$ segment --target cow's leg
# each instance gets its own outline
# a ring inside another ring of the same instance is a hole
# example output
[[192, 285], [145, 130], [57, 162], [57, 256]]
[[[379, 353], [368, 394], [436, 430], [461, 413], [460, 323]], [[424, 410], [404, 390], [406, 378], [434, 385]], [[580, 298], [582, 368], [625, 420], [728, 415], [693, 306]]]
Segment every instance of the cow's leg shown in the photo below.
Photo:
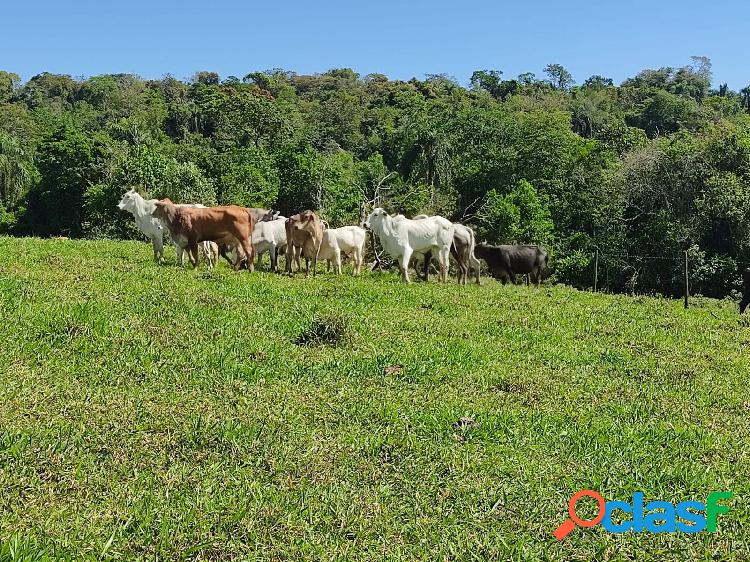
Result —
[[226, 260], [229, 265], [233, 267], [234, 263], [230, 257], [228, 251], [228, 245], [226, 244], [220, 244], [219, 247], [219, 254]]
[[287, 241], [286, 260], [285, 269], [288, 275], [291, 276], [293, 275], [292, 268], [292, 261], [294, 257], [294, 247], [290, 237]]
[[419, 278], [423, 279], [424, 281], [429, 282], [429, 271], [432, 259], [432, 253], [433, 252], [429, 251], [423, 254], [422, 272], [420, 274], [416, 267], [415, 270]]
[[154, 257], [155, 261], [159, 264], [163, 263], [163, 240], [161, 236], [157, 236], [152, 239], [152, 244], [154, 253]]
[[317, 268], [317, 261], [320, 247], [316, 244], [314, 244], [314, 254], [312, 258], [313, 276], [317, 275], [316, 274]]
[[440, 271], [441, 279], [442, 283], [447, 283], [448, 279], [448, 271], [450, 255], [450, 246], [444, 247], [439, 250]]
[[207, 242], [203, 242], [201, 245], [202, 252], [205, 258], [207, 269], [210, 270], [213, 268], [212, 255], [212, 250], [210, 246]]
[[458, 280], [459, 284], [466, 285], [467, 279], [469, 275], [470, 271], [469, 257], [467, 252], [465, 248], [459, 253], [458, 251], [456, 258], [457, 258], [458, 272]]
[[335, 270], [337, 275], [341, 275], [342, 273], [341, 255], [340, 250], [337, 249], [334, 253], [334, 262]]
[[410, 247], [406, 247], [402, 256], [399, 263], [402, 273], [403, 279], [407, 284], [410, 283], [409, 274], [408, 270], [410, 261], [412, 256], [412, 251]]
[[176, 256], [177, 260], [177, 264], [182, 267], [184, 264], [184, 248], [180, 246], [177, 242], [173, 240], [173, 244], [175, 248]]
[[278, 262], [278, 249], [275, 244], [269, 249], [269, 253], [271, 264], [271, 269], [275, 274], [278, 270], [277, 264]]
[[296, 247], [295, 245], [294, 250], [294, 260], [297, 268], [296, 272], [300, 272], [302, 268], [301, 267], [300, 257], [301, 253], [301, 247]]
[[354, 259], [354, 273], [357, 277], [360, 274], [363, 260], [363, 255], [362, 248], [356, 248], [353, 255]]
[[478, 259], [474, 256], [472, 255], [470, 256], [470, 260], [471, 268], [472, 268], [476, 270], [476, 284], [481, 284], [480, 281], [480, 263]]
[[[296, 272], [301, 272], [300, 255], [300, 248], [296, 246], [293, 246], [291, 256], [287, 251], [287, 257], [292, 260], [294, 265], [296, 265]], [[290, 271], [293, 269], [290, 265]]]
[[240, 239], [240, 244], [242, 248], [245, 253], [246, 261], [248, 272], [253, 272], [255, 268], [254, 260], [255, 256], [254, 248], [251, 242], [249, 237]]
[[198, 243], [194, 241], [190, 241], [188, 246], [189, 258], [194, 269], [198, 267]]

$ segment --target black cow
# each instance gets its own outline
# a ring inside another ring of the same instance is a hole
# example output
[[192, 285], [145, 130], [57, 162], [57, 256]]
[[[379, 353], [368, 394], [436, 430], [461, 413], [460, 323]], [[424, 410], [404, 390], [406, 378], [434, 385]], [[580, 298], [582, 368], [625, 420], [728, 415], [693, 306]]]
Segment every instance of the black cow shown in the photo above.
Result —
[[743, 289], [743, 296], [741, 301], [739, 307], [740, 314], [742, 314], [750, 302], [750, 268], [748, 268], [743, 270], [742, 274], [744, 286]]
[[547, 266], [547, 253], [541, 246], [533, 245], [491, 245], [484, 242], [475, 246], [475, 257], [485, 260], [492, 275], [497, 278], [501, 279], [504, 285], [508, 280], [515, 284], [517, 274], [529, 274], [538, 287], [541, 281], [543, 273]]

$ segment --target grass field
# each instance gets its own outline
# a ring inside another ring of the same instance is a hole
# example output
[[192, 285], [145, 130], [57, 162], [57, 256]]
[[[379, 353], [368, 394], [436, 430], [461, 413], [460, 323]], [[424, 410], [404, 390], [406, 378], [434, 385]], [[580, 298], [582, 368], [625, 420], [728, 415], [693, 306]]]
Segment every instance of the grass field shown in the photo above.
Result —
[[[213, 272], [152, 264], [150, 246], [140, 242], [100, 242], [0, 238], [0, 560], [74, 559], [421, 560], [750, 560], [750, 322], [738, 315], [733, 302], [697, 299], [687, 312], [680, 302], [657, 298], [596, 295], [560, 287], [525, 288], [485, 281], [482, 287], [399, 282], [395, 274], [291, 279], [266, 273], [234, 273], [223, 264]], [[568, 498], [583, 487], [598, 490], [607, 499], [628, 500], [634, 491], [644, 491], [647, 499], [704, 501], [712, 489], [735, 493], [716, 533], [608, 535], [601, 527], [575, 531], [560, 544], [550, 534], [566, 518]]]

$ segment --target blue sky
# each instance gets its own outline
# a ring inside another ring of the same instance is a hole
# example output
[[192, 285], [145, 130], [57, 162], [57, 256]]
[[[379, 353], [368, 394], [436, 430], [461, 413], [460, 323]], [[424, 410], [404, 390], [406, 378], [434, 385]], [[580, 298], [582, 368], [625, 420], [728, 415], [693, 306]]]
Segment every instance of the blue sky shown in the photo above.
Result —
[[82, 76], [129, 71], [151, 79], [169, 73], [185, 79], [198, 70], [215, 70], [223, 77], [276, 67], [303, 73], [322, 72], [333, 67], [350, 67], [362, 74], [380, 72], [401, 80], [430, 73], [447, 73], [465, 85], [475, 69], [500, 69], [510, 78], [527, 71], [541, 76], [546, 63], [562, 63], [579, 83], [592, 74], [604, 74], [618, 82], [644, 68], [688, 65], [692, 54], [712, 58], [715, 84], [726, 82], [735, 90], [750, 84], [747, 36], [750, 19], [750, 2], [735, 0], [712, 2], [685, 0], [576, 1], [402, 0], [251, 1], [211, 0], [30, 1], [4, 2], [0, 27], [0, 69], [15, 71], [25, 79], [44, 71]]

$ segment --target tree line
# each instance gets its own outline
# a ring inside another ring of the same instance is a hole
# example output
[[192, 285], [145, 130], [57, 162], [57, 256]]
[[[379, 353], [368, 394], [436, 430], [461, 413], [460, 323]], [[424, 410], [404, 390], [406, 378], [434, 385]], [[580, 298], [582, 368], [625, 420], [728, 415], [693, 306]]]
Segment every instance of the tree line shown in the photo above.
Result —
[[379, 74], [361, 76], [349, 69], [335, 69], [312, 76], [278, 69], [252, 72], [241, 78], [203, 71], [184, 81], [168, 75], [159, 80], [147, 80], [125, 73], [79, 79], [44, 72], [23, 83], [16, 74], [0, 70], [0, 234], [85, 237], [137, 237], [129, 216], [116, 210], [122, 192], [133, 186], [147, 196], [208, 204], [234, 204], [277, 209], [287, 215], [311, 207], [333, 226], [358, 223], [368, 203], [377, 202], [391, 212], [438, 214], [473, 226], [479, 239], [495, 243], [539, 243], [549, 248], [555, 280], [581, 287], [591, 285], [593, 253], [599, 248], [600, 283], [606, 290], [677, 295], [681, 289], [680, 254], [689, 251], [693, 292], [722, 297], [739, 287], [739, 271], [750, 258], [750, 86], [736, 93], [724, 85], [712, 90], [711, 61], [695, 56], [686, 67], [647, 69], [617, 85], [604, 76], [593, 76], [578, 84], [561, 64], [549, 64], [540, 78], [529, 72], [509, 79], [499, 70], [476, 70], [465, 87], [446, 74], [400, 82]]

